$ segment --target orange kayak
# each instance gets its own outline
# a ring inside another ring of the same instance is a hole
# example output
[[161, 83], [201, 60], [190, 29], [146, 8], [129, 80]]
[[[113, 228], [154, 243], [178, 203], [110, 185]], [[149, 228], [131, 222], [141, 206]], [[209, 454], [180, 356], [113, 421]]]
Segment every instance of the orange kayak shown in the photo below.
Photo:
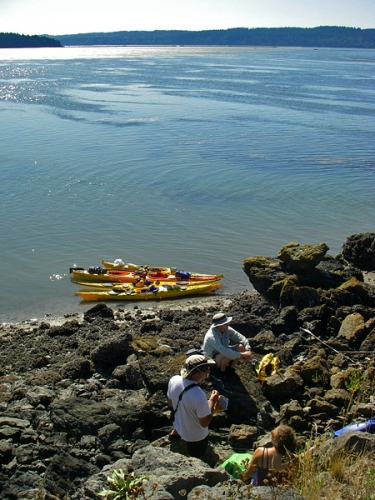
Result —
[[140, 280], [153, 282], [157, 281], [174, 283], [183, 282], [213, 282], [222, 279], [225, 275], [211, 275], [207, 274], [182, 272], [171, 268], [151, 268], [140, 271], [136, 271], [107, 269], [98, 267], [89, 269], [77, 268], [70, 268], [71, 281], [76, 282], [90, 282], [103, 283], [107, 282], [120, 283], [138, 283]]

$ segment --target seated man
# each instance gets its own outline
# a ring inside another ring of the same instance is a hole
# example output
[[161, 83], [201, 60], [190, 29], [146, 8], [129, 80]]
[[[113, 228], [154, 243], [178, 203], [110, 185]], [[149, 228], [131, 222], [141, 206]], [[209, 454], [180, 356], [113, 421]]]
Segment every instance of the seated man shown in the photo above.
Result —
[[205, 335], [202, 348], [206, 357], [213, 359], [223, 375], [228, 365], [234, 368], [242, 357], [246, 362], [250, 361], [252, 354], [250, 345], [247, 338], [228, 325], [232, 321], [232, 317], [226, 316], [222, 311], [213, 316], [213, 323]]

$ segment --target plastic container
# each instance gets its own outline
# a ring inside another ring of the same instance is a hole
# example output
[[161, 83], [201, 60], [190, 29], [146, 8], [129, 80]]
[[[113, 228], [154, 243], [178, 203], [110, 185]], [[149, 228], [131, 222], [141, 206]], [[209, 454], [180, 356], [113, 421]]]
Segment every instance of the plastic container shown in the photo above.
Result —
[[224, 411], [228, 408], [229, 400], [229, 399], [222, 395], [221, 396], [220, 394], [219, 399], [214, 409], [214, 411]]

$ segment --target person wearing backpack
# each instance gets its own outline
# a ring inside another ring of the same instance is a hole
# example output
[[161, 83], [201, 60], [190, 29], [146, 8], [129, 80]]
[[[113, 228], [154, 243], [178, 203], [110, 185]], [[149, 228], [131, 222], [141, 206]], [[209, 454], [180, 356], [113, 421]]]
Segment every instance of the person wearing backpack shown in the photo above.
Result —
[[189, 455], [198, 458], [202, 458], [205, 454], [208, 444], [208, 427], [213, 417], [214, 409], [219, 399], [219, 394], [217, 390], [213, 390], [208, 401], [204, 391], [197, 385], [209, 376], [210, 367], [216, 364], [214, 361], [206, 359], [204, 355], [198, 354], [194, 354], [187, 358], [181, 370], [180, 375], [176, 375], [171, 378], [168, 384], [167, 396], [169, 405], [174, 411], [174, 416], [173, 425], [175, 430], [186, 443]]

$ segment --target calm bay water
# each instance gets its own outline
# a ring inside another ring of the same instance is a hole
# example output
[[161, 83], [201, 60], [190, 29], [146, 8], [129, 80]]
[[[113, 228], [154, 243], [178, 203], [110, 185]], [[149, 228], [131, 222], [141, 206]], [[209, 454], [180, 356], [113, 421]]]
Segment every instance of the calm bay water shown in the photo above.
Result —
[[252, 288], [241, 268], [243, 260], [250, 255], [275, 255], [282, 246], [291, 241], [314, 244], [325, 241], [335, 256], [349, 234], [374, 230], [375, 199], [374, 192], [375, 170], [375, 54], [374, 50], [153, 47], [69, 47], [61, 49], [0, 49], [0, 105], [1, 281], [0, 322], [6, 322], [86, 310], [93, 304], [81, 305], [69, 276], [69, 267], [99, 265], [102, 259], [168, 266], [194, 271], [226, 274], [222, 294]]

